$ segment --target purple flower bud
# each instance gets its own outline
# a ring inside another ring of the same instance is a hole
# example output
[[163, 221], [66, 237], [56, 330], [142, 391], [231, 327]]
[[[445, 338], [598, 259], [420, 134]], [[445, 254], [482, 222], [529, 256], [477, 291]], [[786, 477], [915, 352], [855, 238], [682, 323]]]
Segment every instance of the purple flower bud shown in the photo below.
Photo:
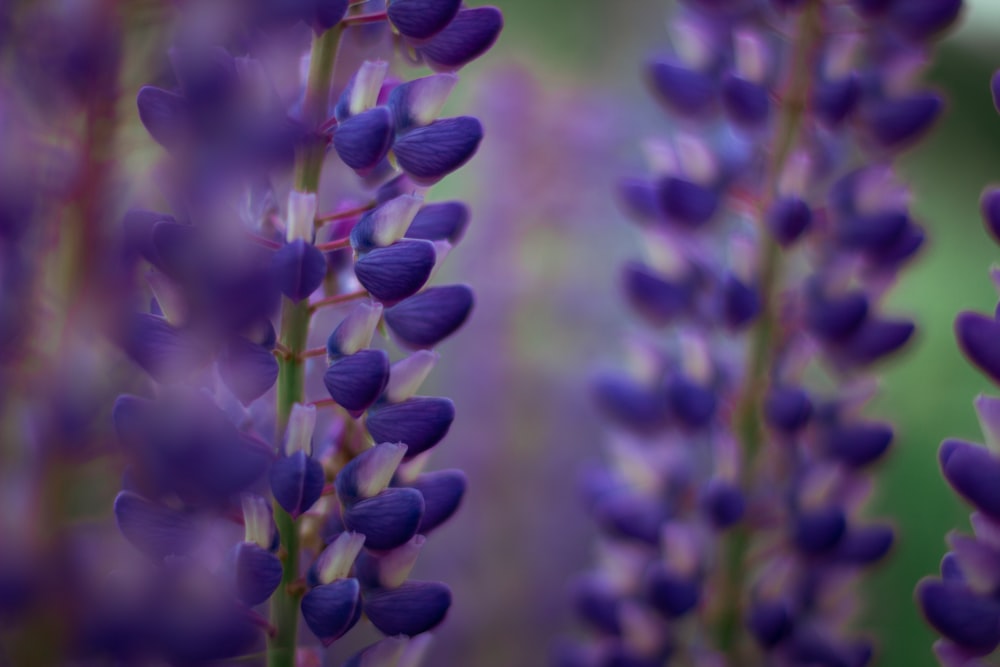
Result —
[[621, 627], [619, 618], [620, 598], [619, 594], [606, 582], [593, 576], [580, 578], [574, 585], [572, 593], [573, 603], [580, 618], [604, 634], [617, 635], [621, 633]]
[[426, 205], [422, 207], [410, 225], [406, 233], [407, 238], [428, 240], [433, 241], [446, 240], [454, 245], [460, 241], [468, 225], [470, 216], [468, 207], [462, 202], [452, 201]]
[[788, 638], [794, 628], [794, 620], [791, 612], [783, 601], [777, 600], [773, 601], [759, 600], [752, 603], [747, 620], [747, 627], [760, 645], [766, 649], [772, 648]]
[[910, 220], [905, 212], [888, 211], [864, 216], [858, 215], [840, 220], [837, 225], [838, 241], [845, 247], [851, 249], [876, 249], [892, 243], [904, 231]]
[[313, 8], [310, 16], [305, 16], [306, 20], [310, 23], [316, 33], [319, 34], [331, 28], [340, 22], [346, 14], [350, 0], [310, 0]]
[[633, 308], [655, 326], [665, 326], [689, 309], [693, 300], [693, 288], [685, 282], [672, 282], [658, 275], [654, 270], [639, 262], [629, 262], [622, 269], [622, 279], [626, 295]]
[[891, 20], [897, 29], [913, 39], [926, 40], [951, 25], [956, 19], [962, 8], [962, 0], [910, 0], [906, 2], [892, 2], [890, 13]]
[[847, 523], [843, 510], [838, 507], [825, 507], [801, 512], [794, 519], [793, 537], [796, 547], [806, 555], [819, 555], [830, 551], [836, 547], [846, 533]]
[[461, 4], [460, 0], [390, 0], [387, 9], [389, 19], [401, 34], [412, 39], [423, 40], [431, 37], [443, 30], [455, 17], [459, 10]]
[[620, 373], [603, 373], [592, 382], [597, 404], [613, 419], [623, 425], [642, 432], [652, 431], [665, 424], [669, 417], [669, 406], [667, 394], [661, 388], [643, 386], [630, 377]]
[[270, 473], [270, 483], [272, 492], [279, 505], [294, 518], [308, 511], [321, 496], [325, 482], [325, 475], [320, 463], [301, 450], [279, 459], [272, 465]]
[[135, 548], [154, 560], [161, 560], [172, 555], [185, 555], [193, 548], [195, 539], [195, 529], [190, 519], [182, 513], [154, 504], [132, 492], [122, 491], [116, 497], [114, 504], [114, 513], [119, 530]]
[[618, 199], [627, 214], [640, 223], [659, 220], [661, 214], [657, 186], [647, 179], [628, 178], [620, 181], [617, 189]]
[[450, 23], [428, 41], [417, 47], [417, 51], [434, 71], [454, 71], [481, 56], [493, 46], [503, 27], [503, 16], [499, 9], [492, 7], [478, 7], [467, 9], [461, 9]]
[[790, 196], [777, 199], [768, 210], [766, 218], [768, 227], [777, 242], [784, 247], [788, 247], [800, 238], [811, 225], [813, 219], [812, 210], [806, 202], [797, 197]]
[[956, 338], [962, 351], [971, 362], [996, 383], [1000, 383], [1000, 345], [996, 345], [1000, 338], [1000, 324], [994, 319], [974, 312], [962, 312], [956, 319], [954, 327]]
[[275, 252], [272, 258], [271, 268], [278, 288], [283, 294], [296, 303], [308, 298], [321, 285], [326, 272], [326, 260], [321, 251], [305, 240], [298, 239], [285, 245]]
[[748, 285], [731, 273], [726, 276], [723, 285], [723, 312], [727, 325], [733, 329], [741, 329], [752, 323], [761, 310], [761, 302], [757, 291], [752, 286]]
[[700, 599], [700, 586], [698, 581], [673, 573], [661, 566], [657, 566], [652, 572], [647, 583], [648, 589], [648, 597], [650, 604], [668, 618], [673, 619], [679, 618], [695, 609]]
[[989, 188], [983, 192], [980, 202], [980, 210], [986, 229], [993, 238], [995, 242], [1000, 243], [1000, 188]]
[[849, 526], [846, 534], [837, 547], [836, 558], [841, 561], [860, 566], [865, 566], [877, 562], [886, 556], [894, 543], [894, 531], [891, 526], [874, 524], [867, 526]]
[[769, 92], [766, 86], [760, 84], [735, 75], [729, 75], [723, 79], [721, 92], [723, 104], [728, 116], [736, 125], [748, 129], [755, 129], [763, 127], [767, 122], [770, 110]]
[[888, 448], [893, 438], [893, 432], [891, 427], [885, 424], [871, 423], [856, 423], [845, 425], [837, 425], [830, 428], [827, 432], [825, 438], [825, 447], [827, 452], [835, 458], [852, 467], [859, 468], [865, 466], [881, 457]]
[[917, 596], [928, 622], [946, 638], [979, 655], [990, 654], [1000, 643], [1000, 603], [988, 597], [977, 595], [961, 583], [946, 581], [924, 580], [917, 587]]
[[908, 320], [881, 320], [869, 319], [851, 337], [845, 344], [845, 350], [848, 356], [855, 362], [861, 364], [869, 364], [902, 348], [911, 338], [915, 330], [915, 324]]
[[707, 426], [714, 416], [717, 405], [717, 400], [714, 391], [682, 375], [675, 375], [667, 381], [666, 390], [667, 396], [673, 416], [686, 426], [693, 428], [701, 428]]
[[812, 107], [813, 111], [819, 119], [828, 125], [835, 128], [839, 126], [849, 117], [856, 107], [861, 97], [861, 87], [857, 76], [853, 73], [840, 79], [817, 82], [812, 95]]
[[374, 497], [362, 500], [344, 509], [342, 517], [347, 528], [365, 535], [365, 546], [370, 549], [385, 550], [397, 548], [408, 541], [416, 534], [424, 509], [423, 496], [417, 490], [406, 488], [388, 488]]
[[277, 588], [282, 579], [282, 567], [280, 559], [272, 553], [255, 544], [243, 542], [236, 546], [235, 561], [235, 572], [236, 588], [239, 599], [251, 607], [267, 601]]
[[816, 290], [811, 290], [812, 294], [806, 305], [806, 322], [809, 329], [816, 336], [827, 341], [833, 341], [845, 339], [859, 329], [868, 314], [869, 307], [866, 295], [860, 291], [853, 291], [834, 297], [827, 296]]
[[121, 344], [126, 354], [155, 379], [164, 383], [176, 382], [184, 379], [210, 363], [211, 353], [204, 343], [190, 332], [172, 327], [164, 318], [144, 313], [137, 313], [130, 316], [121, 335]]
[[403, 300], [417, 293], [426, 283], [436, 262], [436, 252], [433, 244], [428, 241], [405, 239], [384, 248], [377, 248], [361, 256], [355, 264], [355, 273], [359, 281], [372, 296], [387, 305]]
[[411, 458], [431, 448], [440, 442], [448, 432], [455, 416], [454, 405], [450, 399], [433, 397], [414, 397], [400, 403], [378, 405], [369, 410], [366, 420], [366, 426], [373, 439], [377, 442], [399, 442], [407, 445], [406, 458]]
[[600, 499], [593, 509], [597, 522], [611, 534], [655, 545], [659, 543], [662, 523], [668, 518], [666, 508], [657, 500], [619, 492]]
[[384, 350], [367, 349], [342, 357], [332, 362], [324, 374], [323, 380], [328, 392], [335, 402], [354, 414], [360, 414], [374, 403], [385, 389], [389, 379], [390, 366], [388, 354]]
[[769, 426], [788, 435], [793, 435], [804, 427], [809, 421], [813, 412], [813, 406], [808, 393], [799, 387], [785, 386], [771, 388], [765, 400], [764, 409], [766, 419]]
[[401, 134], [407, 132], [413, 128], [427, 125], [437, 119], [451, 91], [458, 81], [458, 77], [451, 73], [440, 73], [404, 83], [396, 87], [389, 96], [387, 105], [392, 110], [396, 131]]
[[414, 636], [432, 629], [441, 623], [451, 605], [452, 598], [450, 589], [443, 583], [433, 582], [409, 581], [397, 588], [377, 590], [364, 595], [364, 611], [375, 627], [386, 635], [397, 635]]
[[1000, 477], [1000, 460], [984, 447], [952, 439], [943, 442], [939, 451], [939, 460], [944, 476], [955, 490], [968, 501], [985, 514], [996, 519], [1000, 519], [1000, 485], [996, 484]]
[[739, 488], [730, 482], [720, 479], [714, 479], [709, 481], [701, 495], [701, 506], [715, 527], [720, 530], [725, 529], [739, 522], [745, 513], [746, 503], [743, 494]]
[[874, 138], [882, 147], [896, 150], [919, 138], [933, 123], [943, 111], [944, 103], [940, 95], [929, 92], [912, 94], [907, 97], [883, 100], [872, 105], [865, 114], [864, 118], [872, 133]]
[[302, 615], [310, 630], [320, 639], [324, 646], [329, 646], [353, 627], [360, 618], [361, 610], [360, 586], [357, 580], [352, 578], [340, 580], [312, 588], [302, 599], [301, 604]]
[[714, 216], [718, 209], [720, 202], [719, 195], [713, 190], [703, 185], [675, 176], [669, 176], [659, 181], [658, 190], [660, 206], [670, 221], [687, 228], [697, 228], [709, 222]]
[[474, 299], [472, 291], [467, 285], [451, 285], [430, 288], [387, 309], [384, 316], [387, 325], [405, 346], [413, 348], [431, 348], [449, 336], [462, 326], [472, 310]]
[[375, 107], [348, 118], [338, 125], [333, 135], [333, 145], [338, 155], [347, 166], [359, 172], [365, 172], [374, 168], [388, 153], [394, 137], [394, 129], [391, 111], [386, 107]]
[[461, 470], [451, 469], [421, 474], [411, 485], [421, 493], [424, 498], [425, 508], [418, 532], [426, 535], [447, 521], [457, 510], [464, 496], [467, 486], [467, 480], [465, 475]]
[[680, 64], [663, 61], [650, 63], [648, 70], [648, 78], [654, 92], [660, 101], [664, 103], [668, 110], [681, 116], [696, 118], [703, 118], [710, 111], [715, 101], [717, 90], [716, 81], [711, 75]]
[[338, 498], [343, 505], [350, 506], [362, 499], [373, 497], [387, 488], [407, 450], [406, 445], [383, 442], [359, 454], [341, 469], [336, 478], [335, 483]]
[[228, 340], [217, 360], [220, 377], [229, 389], [244, 405], [248, 405], [268, 391], [274, 385], [279, 373], [278, 363], [271, 350], [239, 336], [234, 336]]
[[397, 139], [393, 147], [393, 152], [401, 169], [416, 183], [422, 185], [432, 185], [459, 168], [469, 161], [475, 153], [483, 137], [482, 124], [474, 117], [458, 117], [434, 121], [428, 125], [416, 128]]
[[167, 149], [174, 149], [189, 139], [191, 118], [187, 103], [183, 97], [175, 93], [151, 86], [143, 86], [138, 92], [137, 103], [140, 120], [154, 140]]

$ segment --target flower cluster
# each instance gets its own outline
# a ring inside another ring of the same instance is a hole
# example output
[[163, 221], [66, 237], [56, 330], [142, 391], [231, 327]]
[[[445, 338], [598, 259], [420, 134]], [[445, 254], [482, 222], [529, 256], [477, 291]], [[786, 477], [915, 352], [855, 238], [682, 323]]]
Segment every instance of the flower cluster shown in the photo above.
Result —
[[[114, 422], [129, 465], [114, 511], [120, 532], [147, 559], [129, 570], [129, 585], [95, 614], [86, 640], [90, 650], [128, 660], [155, 656], [179, 664], [196, 664], [258, 652], [267, 634], [268, 665], [293, 665], [299, 652], [330, 645], [365, 617], [389, 638], [353, 657], [347, 665], [416, 665], [428, 642], [421, 635], [442, 621], [452, 601], [444, 583], [407, 580], [427, 535], [454, 514], [465, 492], [466, 479], [458, 469], [423, 473], [427, 452], [445, 437], [456, 413], [450, 399], [415, 395], [439, 358], [432, 348], [462, 326], [474, 306], [472, 291], [464, 285], [425, 286], [469, 221], [462, 202], [424, 203], [426, 189], [469, 161], [484, 135], [475, 117], [437, 118], [457, 79], [454, 71], [489, 50], [503, 25], [499, 11], [490, 7], [464, 8], [455, 0], [390, 0], [382, 10], [343, 0], [292, 3], [260, 1], [238, 16], [252, 32], [290, 45], [311, 26], [312, 49], [304, 82], [290, 97], [278, 94], [265, 57], [235, 56], [228, 49], [189, 38], [171, 51], [172, 86], [144, 86], [137, 97], [139, 116], [150, 135], [172, 155], [164, 174], [174, 214], [133, 209], [123, 220], [125, 262], [143, 274], [151, 306], [121, 315], [117, 337], [124, 352], [154, 379], [151, 399], [125, 394], [115, 403]], [[408, 82], [389, 75], [390, 61], [364, 58], [347, 83], [335, 88], [338, 65], [372, 44], [402, 49], [437, 72]], [[391, 364], [389, 351], [372, 343], [379, 328], [410, 354]], [[306, 400], [312, 369], [320, 370], [328, 398]], [[299, 613], [316, 639], [299, 648]], [[327, 191], [355, 191], [320, 212]], [[313, 340], [313, 329], [329, 334], [324, 346]], [[270, 603], [270, 620], [259, 608]]]
[[[974, 536], [953, 531], [948, 537], [949, 552], [941, 562], [941, 577], [924, 579], [917, 588], [917, 599], [928, 621], [943, 637], [933, 646], [941, 665], [981, 666], [1000, 644], [1000, 600], [998, 596], [997, 559], [1000, 554], [1000, 499], [997, 494], [1000, 483], [1000, 458], [996, 452], [1000, 442], [1000, 398], [981, 394], [975, 401], [975, 407], [987, 446], [954, 439], [943, 441], [939, 451], [939, 459], [943, 475], [955, 491], [975, 508], [971, 520]], [[997, 354], [996, 342], [1000, 327], [995, 316], [963, 311], [955, 321], [955, 334], [960, 347], [968, 359], [995, 383], [1000, 383], [1000, 358]], [[981, 210], [986, 229], [996, 242], [1000, 242], [1000, 188], [990, 187], [981, 197]], [[992, 85], [994, 104], [1000, 112], [1000, 73], [994, 75]], [[996, 283], [999, 277], [994, 268], [993, 278]]]
[[621, 286], [631, 307], [651, 330], [630, 337], [628, 370], [599, 373], [593, 385], [597, 403], [613, 423], [610, 464], [589, 470], [583, 485], [587, 507], [601, 529], [600, 566], [574, 583], [573, 602], [594, 638], [558, 647], [555, 662], [561, 666], [696, 664], [867, 665], [873, 645], [846, 630], [859, 604], [853, 586], [864, 568], [884, 558], [894, 541], [892, 526], [862, 517], [872, 484], [870, 470], [893, 443], [893, 426], [865, 415], [864, 406], [873, 393], [872, 366], [905, 346], [915, 330], [912, 321], [883, 313], [879, 304], [900, 270], [919, 251], [925, 236], [908, 211], [909, 193], [893, 173], [892, 158], [923, 136], [943, 109], [941, 97], [920, 87], [918, 76], [932, 40], [957, 17], [960, 0], [834, 2], [821, 0], [755, 2], [691, 0], [673, 21], [671, 50], [647, 65], [648, 83], [671, 117], [670, 134], [644, 145], [653, 176], [627, 179], [620, 188], [622, 203], [641, 229], [645, 259], [624, 265]]

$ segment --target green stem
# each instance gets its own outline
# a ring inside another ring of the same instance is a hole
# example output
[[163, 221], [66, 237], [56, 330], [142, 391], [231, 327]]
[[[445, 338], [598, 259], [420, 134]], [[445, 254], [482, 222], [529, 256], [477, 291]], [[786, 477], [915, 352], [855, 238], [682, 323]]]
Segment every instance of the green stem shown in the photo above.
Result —
[[[299, 534], [297, 522], [275, 502], [273, 506], [276, 525], [280, 535], [283, 572], [281, 584], [272, 599], [270, 618], [275, 631], [268, 641], [267, 667], [294, 667], [295, 661], [299, 607], [302, 593], [294, 584], [299, 578]], [[286, 353], [279, 358], [279, 376], [277, 381], [276, 442], [282, 442], [293, 404], [304, 402], [305, 363], [302, 354], [306, 349], [312, 311], [307, 301], [295, 303], [285, 297], [282, 304], [279, 341]], [[337, 50], [342, 29], [337, 26], [314, 38], [311, 50], [311, 59], [303, 110], [303, 120], [308, 128], [316, 129], [326, 117]], [[325, 150], [324, 142], [317, 137], [301, 150], [296, 160], [295, 187], [300, 192], [317, 193]]]
[[[762, 229], [763, 250], [760, 287], [763, 309], [751, 333], [747, 372], [740, 395], [741, 399], [734, 416], [734, 428], [742, 446], [743, 455], [741, 487], [749, 493], [756, 458], [764, 436], [762, 403], [768, 382], [768, 374], [778, 343], [779, 316], [778, 299], [783, 258], [778, 244]], [[798, 138], [807, 102], [816, 50], [822, 35], [821, 3], [813, 0], [802, 12], [796, 32], [796, 39], [791, 55], [793, 66], [783, 100], [777, 131], [777, 144], [769, 162], [758, 214], [761, 221], [777, 193], [779, 180]], [[752, 542], [750, 529], [745, 524], [733, 529], [726, 539], [723, 552], [721, 598], [717, 627], [718, 646], [733, 667], [752, 664], [741, 636], [742, 603], [746, 574], [746, 558]]]

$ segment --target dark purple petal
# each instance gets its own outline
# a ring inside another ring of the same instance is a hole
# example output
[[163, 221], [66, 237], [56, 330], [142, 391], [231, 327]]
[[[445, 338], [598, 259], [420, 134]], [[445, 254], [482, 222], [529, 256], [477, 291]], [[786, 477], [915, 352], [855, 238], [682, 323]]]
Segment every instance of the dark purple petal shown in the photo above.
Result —
[[661, 566], [655, 568], [651, 574], [647, 583], [647, 593], [650, 604], [668, 618], [678, 618], [692, 611], [697, 605], [700, 598], [700, 587], [699, 582], [688, 577], [682, 577]]
[[503, 27], [503, 16], [499, 9], [492, 7], [478, 7], [459, 11], [448, 25], [427, 42], [419, 46], [417, 50], [435, 71], [449, 71], [456, 70], [482, 55], [493, 46]]
[[865, 119], [875, 139], [882, 147], [894, 149], [902, 147], [916, 139], [928, 129], [943, 111], [944, 104], [942, 98], [936, 93], [925, 92], [911, 95], [907, 97], [883, 100], [874, 104], [865, 115]]
[[725, 110], [730, 119], [737, 125], [750, 129], [762, 127], [767, 121], [770, 109], [770, 103], [769, 92], [766, 86], [742, 78], [734, 75], [727, 75], [722, 82], [722, 99]]
[[362, 499], [377, 495], [389, 485], [396, 470], [405, 453], [405, 446], [397, 443], [382, 442], [356, 456], [341, 469], [336, 476], [335, 483], [338, 498], [343, 506], [350, 506]]
[[175, 93], [151, 86], [143, 86], [138, 92], [137, 103], [140, 120], [154, 140], [166, 148], [171, 149], [186, 141], [189, 136], [191, 120], [188, 106], [184, 98]]
[[710, 74], [691, 69], [683, 65], [661, 61], [652, 63], [648, 69], [648, 78], [654, 92], [671, 112], [687, 117], [701, 117], [711, 110], [716, 94], [716, 81]]
[[757, 291], [751, 286], [742, 281], [734, 275], [728, 274], [725, 279], [722, 287], [723, 295], [723, 313], [727, 324], [730, 328], [738, 330], [752, 323], [760, 311], [761, 307], [761, 301]]
[[964, 354], [972, 363], [996, 383], [1000, 383], [1000, 322], [992, 318], [974, 312], [962, 312], [956, 319], [954, 327], [957, 341]]
[[411, 348], [428, 348], [434, 346], [452, 334], [464, 324], [472, 309], [474, 301], [472, 290], [467, 285], [452, 285], [430, 288], [387, 309], [384, 314], [385, 322], [402, 343]]
[[377, 248], [362, 255], [355, 264], [355, 273], [360, 283], [375, 299], [390, 305], [416, 294], [426, 283], [436, 262], [436, 253], [433, 243], [424, 240], [407, 239], [383, 248]]
[[431, 630], [442, 622], [451, 604], [452, 597], [450, 589], [444, 583], [434, 582], [408, 581], [398, 588], [377, 590], [364, 595], [364, 612], [379, 631], [389, 636], [400, 635], [413, 636]]
[[397, 548], [410, 540], [417, 532], [424, 510], [423, 496], [415, 489], [394, 487], [385, 490], [374, 497], [362, 500], [343, 510], [344, 525], [349, 529], [365, 535], [365, 548], [377, 550], [385, 550]]
[[970, 590], [963, 583], [926, 579], [917, 586], [917, 597], [928, 622], [946, 638], [979, 655], [990, 653], [1000, 644], [1000, 603], [988, 597], [979, 595]]
[[712, 421], [717, 405], [717, 399], [713, 390], [701, 385], [682, 375], [675, 375], [667, 381], [666, 390], [667, 396], [673, 416], [686, 426], [693, 428], [700, 428], [705, 427]]
[[441, 441], [448, 432], [455, 416], [454, 404], [448, 398], [426, 397], [414, 397], [400, 403], [379, 405], [369, 411], [365, 422], [368, 430], [375, 442], [403, 443], [407, 446], [406, 459], [411, 458], [431, 448]]
[[619, 182], [617, 190], [618, 199], [627, 214], [640, 223], [658, 220], [660, 216], [660, 208], [658, 190], [655, 184], [646, 179], [628, 178]]
[[815, 84], [812, 96], [812, 109], [818, 118], [830, 126], [837, 127], [854, 111], [861, 96], [861, 88], [857, 75], [851, 74], [841, 79], [825, 81]]
[[796, 433], [808, 423], [812, 415], [813, 406], [808, 393], [801, 388], [790, 386], [780, 386], [771, 388], [765, 399], [764, 410], [768, 425], [789, 435]]
[[328, 646], [352, 628], [360, 618], [361, 608], [360, 586], [357, 579], [349, 578], [314, 587], [306, 593], [301, 602], [303, 618], [310, 629], [322, 642], [324, 646]]
[[196, 112], [203, 110], [210, 111], [214, 108], [229, 103], [237, 91], [239, 81], [234, 58], [224, 48], [216, 47], [175, 49], [171, 51], [171, 63], [184, 98]]
[[693, 291], [690, 285], [680, 282], [673, 282], [666, 279], [644, 264], [637, 262], [628, 262], [622, 269], [622, 279], [625, 292], [630, 304], [640, 314], [655, 326], [664, 326], [687, 311], [693, 299]]
[[964, 498], [985, 514], [995, 519], [1000, 519], [1000, 460], [984, 447], [956, 440], [947, 440], [941, 444], [939, 459], [943, 474], [952, 487]]
[[239, 599], [251, 607], [262, 603], [269, 599], [276, 589], [281, 581], [283, 569], [280, 559], [274, 554], [255, 544], [243, 542], [236, 546], [235, 569], [236, 586]]
[[321, 464], [300, 450], [289, 456], [280, 458], [272, 464], [270, 472], [270, 486], [275, 499], [282, 508], [294, 518], [299, 516], [310, 509], [320, 497], [325, 484], [325, 475]]
[[574, 608], [583, 621], [602, 633], [610, 635], [617, 635], [621, 633], [621, 627], [619, 619], [619, 609], [621, 601], [618, 594], [604, 581], [592, 576], [581, 578], [574, 583], [571, 592]]
[[890, 525], [870, 525], [858, 527], [849, 527], [847, 533], [838, 546], [836, 553], [836, 558], [841, 561], [861, 566], [865, 566], [880, 560], [887, 555], [894, 542], [894, 531]]
[[811, 295], [806, 304], [806, 323], [811, 333], [824, 340], [831, 341], [842, 340], [857, 331], [867, 317], [869, 308], [867, 296], [862, 291], [854, 291], [835, 297], [829, 297], [817, 292]]
[[319, 34], [331, 28], [340, 22], [346, 14], [350, 0], [311, 0], [314, 7], [312, 14], [311, 21], [312, 26], [315, 32]]
[[793, 196], [786, 196], [776, 200], [768, 211], [766, 219], [768, 227], [777, 242], [782, 246], [787, 247], [794, 243], [811, 226], [813, 217], [811, 208], [804, 200]]
[[670, 176], [661, 180], [658, 186], [659, 204], [669, 220], [683, 227], [692, 228], [700, 227], [712, 219], [719, 207], [720, 201], [719, 195], [709, 187], [675, 176]]
[[864, 466], [880, 458], [888, 448], [893, 438], [893, 431], [891, 427], [885, 424], [871, 423], [855, 423], [844, 425], [836, 425], [830, 428], [826, 434], [825, 441], [825, 448], [830, 455], [848, 465], [856, 468]]
[[322, 252], [313, 245], [300, 238], [277, 250], [272, 257], [271, 268], [278, 288], [283, 294], [296, 303], [308, 298], [322, 283], [327, 270], [326, 260]]
[[411, 487], [417, 489], [423, 495], [425, 506], [424, 513], [417, 532], [426, 535], [441, 525], [454, 515], [462, 501], [467, 487], [467, 478], [461, 470], [450, 469], [421, 474], [412, 482]]
[[[352, 413], [360, 414], [376, 401], [387, 385], [390, 373], [390, 366], [388, 354], [384, 350], [364, 349], [336, 360], [328, 367], [323, 377], [326, 388], [333, 400]], [[396, 440], [375, 440], [379, 442]]]
[[962, 8], [962, 0], [907, 0], [903, 2], [893, 2], [890, 12], [890, 19], [899, 30], [914, 39], [925, 40], [948, 27], [956, 20]]
[[382, 106], [364, 111], [341, 122], [336, 128], [333, 139], [334, 148], [343, 162], [356, 171], [366, 171], [375, 167], [388, 154], [394, 135], [392, 114], [388, 108]]
[[470, 215], [468, 207], [462, 202], [453, 201], [425, 205], [420, 210], [410, 225], [406, 233], [407, 238], [428, 240], [432, 241], [445, 240], [454, 245], [460, 241], [468, 224]]
[[1000, 69], [991, 76], [990, 87], [991, 95], [995, 109], [1000, 113]]
[[434, 121], [428, 125], [412, 130], [397, 140], [393, 146], [393, 152], [401, 169], [416, 183], [422, 185], [432, 185], [470, 160], [475, 153], [483, 137], [483, 129], [481, 123], [474, 117], [458, 117]]
[[729, 482], [719, 479], [710, 480], [702, 493], [701, 504], [703, 510], [717, 529], [725, 529], [740, 521], [745, 513], [746, 501], [739, 487]]
[[869, 319], [845, 343], [845, 351], [850, 358], [857, 363], [864, 364], [871, 363], [900, 349], [910, 340], [915, 330], [915, 326], [913, 322], [906, 320], [875, 320]]
[[906, 212], [890, 211], [882, 213], [863, 216], [859, 215], [853, 216], [840, 220], [837, 225], [837, 234], [838, 240], [845, 248], [864, 250], [877, 249], [888, 245], [895, 241], [904, 231], [909, 223], [909, 219]]
[[847, 528], [847, 522], [843, 510], [838, 507], [826, 507], [801, 512], [794, 518], [793, 537], [795, 546], [806, 555], [817, 555], [825, 553], [835, 548], [844, 536]]
[[793, 617], [786, 604], [780, 601], [756, 601], [752, 603], [747, 621], [747, 627], [760, 645], [766, 649], [772, 648], [784, 640], [791, 634], [793, 627]]
[[992, 187], [983, 192], [980, 202], [980, 209], [986, 230], [988, 231], [995, 242], [1000, 243], [1000, 188]]
[[247, 405], [266, 393], [274, 384], [279, 374], [278, 362], [271, 350], [239, 336], [234, 336], [227, 342], [217, 361], [220, 376], [224, 383], [243, 404]]
[[639, 541], [652, 546], [658, 544], [661, 537], [661, 527], [668, 517], [667, 509], [662, 502], [652, 498], [636, 496], [619, 492], [606, 495], [593, 505], [592, 511], [598, 524], [611, 535]]
[[391, 22], [401, 34], [412, 39], [421, 40], [429, 38], [440, 32], [455, 18], [461, 4], [461, 0], [390, 0], [387, 10], [388, 16]]
[[642, 432], [652, 432], [668, 422], [670, 412], [668, 398], [662, 388], [644, 386], [625, 374], [617, 373], [602, 373], [593, 380], [593, 389], [598, 406], [610, 417], [620, 424]]
[[164, 318], [145, 313], [135, 313], [130, 316], [122, 333], [122, 346], [127, 355], [155, 379], [161, 382], [175, 382], [186, 378], [196, 371], [208, 365], [211, 360], [211, 351], [205, 347], [203, 342], [190, 332], [172, 327]]
[[160, 560], [172, 555], [185, 555], [192, 549], [195, 539], [195, 528], [189, 518], [182, 513], [154, 504], [131, 492], [123, 491], [118, 494], [114, 503], [114, 513], [119, 530], [134, 547], [154, 560]]

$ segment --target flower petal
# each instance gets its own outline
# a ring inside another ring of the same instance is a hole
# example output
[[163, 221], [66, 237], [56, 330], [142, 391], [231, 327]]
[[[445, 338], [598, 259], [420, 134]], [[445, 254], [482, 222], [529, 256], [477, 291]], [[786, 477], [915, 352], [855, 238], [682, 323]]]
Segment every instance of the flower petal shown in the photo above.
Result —
[[348, 529], [365, 535], [365, 548], [377, 550], [394, 549], [408, 542], [416, 533], [424, 511], [424, 503], [422, 495], [417, 490], [408, 488], [388, 488], [372, 498], [362, 500], [349, 507], [344, 508], [343, 519]]
[[388, 636], [399, 635], [412, 636], [431, 630], [443, 621], [452, 601], [451, 591], [444, 583], [409, 581], [397, 588], [378, 590], [364, 595], [364, 611], [375, 627]]
[[384, 314], [386, 324], [405, 346], [413, 348], [426, 348], [433, 347], [459, 329], [468, 317], [472, 309], [474, 301], [472, 290], [467, 285], [452, 285], [430, 288], [387, 309]]
[[428, 125], [414, 129], [397, 139], [392, 150], [401, 169], [415, 182], [420, 185], [432, 185], [463, 165], [473, 157], [483, 137], [483, 129], [481, 123], [474, 117], [457, 117], [434, 121]]
[[320, 497], [325, 484], [325, 475], [321, 464], [300, 449], [290, 456], [281, 458], [274, 462], [270, 471], [270, 486], [275, 499], [292, 517], [296, 518], [311, 508]]
[[366, 419], [366, 426], [373, 439], [377, 442], [403, 443], [407, 446], [406, 459], [411, 458], [433, 447], [445, 437], [455, 417], [454, 405], [450, 399], [434, 397], [414, 397], [400, 403], [379, 405], [370, 410]]
[[430, 275], [436, 261], [436, 252], [433, 244], [428, 241], [406, 239], [384, 248], [377, 248], [361, 256], [355, 264], [355, 273], [359, 281], [374, 298], [386, 304], [392, 304], [414, 295], [423, 287]]
[[[371, 349], [363, 349], [353, 354], [341, 357], [332, 362], [324, 374], [323, 380], [328, 392], [335, 402], [354, 414], [359, 414], [371, 406], [379, 397], [388, 383], [390, 372], [389, 355], [383, 350]], [[377, 442], [394, 440], [384, 440], [376, 439]]]
[[499, 9], [492, 7], [477, 7], [460, 10], [450, 23], [427, 42], [418, 46], [417, 50], [431, 68], [437, 71], [454, 71], [482, 55], [493, 46], [503, 27], [503, 16]]

